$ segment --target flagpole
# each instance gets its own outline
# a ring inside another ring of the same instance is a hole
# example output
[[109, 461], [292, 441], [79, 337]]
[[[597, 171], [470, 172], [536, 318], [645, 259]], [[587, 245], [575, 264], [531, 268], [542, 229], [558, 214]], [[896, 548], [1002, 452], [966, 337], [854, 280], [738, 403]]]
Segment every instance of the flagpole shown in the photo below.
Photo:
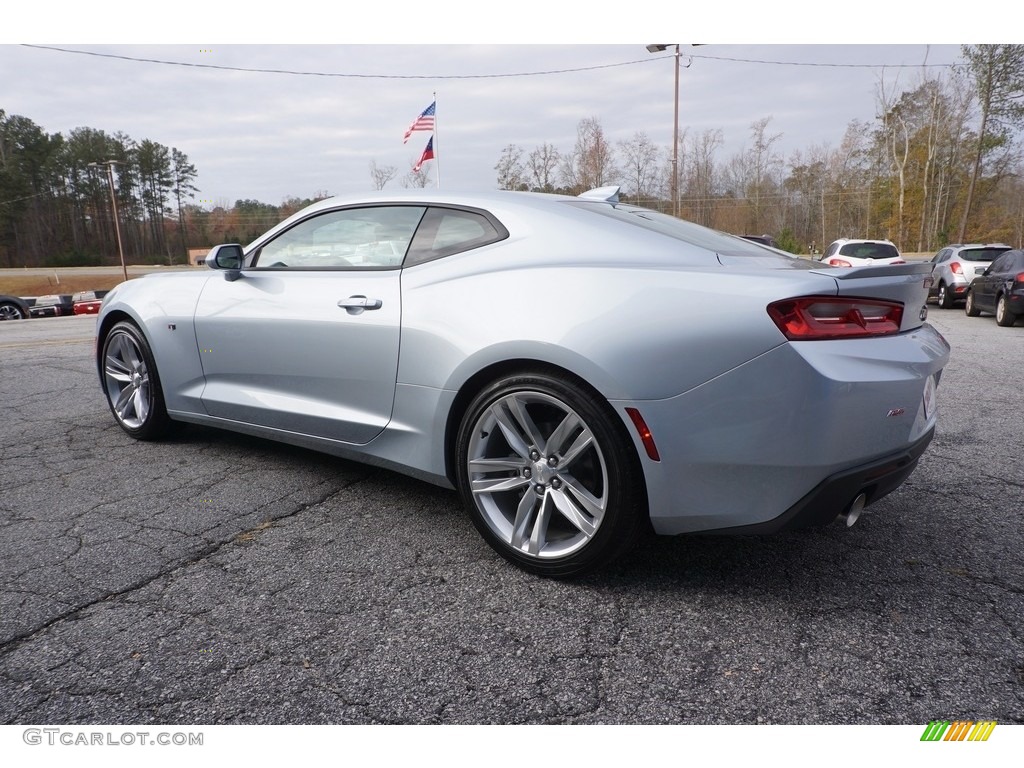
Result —
[[436, 101], [436, 90], [433, 94], [433, 102], [435, 106], [434, 133], [434, 137], [435, 141], [434, 146], [434, 156], [436, 179], [436, 188], [440, 190], [440, 179], [439, 152], [437, 140], [437, 127], [438, 123]]

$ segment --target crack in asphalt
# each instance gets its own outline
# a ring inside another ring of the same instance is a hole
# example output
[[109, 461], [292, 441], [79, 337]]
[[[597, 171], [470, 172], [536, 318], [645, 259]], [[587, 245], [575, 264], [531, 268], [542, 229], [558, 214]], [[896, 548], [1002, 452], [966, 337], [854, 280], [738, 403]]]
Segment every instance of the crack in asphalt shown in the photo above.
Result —
[[[209, 543], [191, 556], [179, 559], [170, 563], [164, 568], [121, 589], [105, 591], [94, 598], [74, 605], [70, 608], [24, 631], [15, 634], [0, 644], [0, 659], [40, 633], [62, 622], [76, 617], [93, 606], [136, 592], [160, 579], [211, 557], [227, 546], [237, 545], [241, 537], [250, 534], [254, 535], [272, 526], [325, 503], [334, 496], [371, 477], [377, 472], [371, 468], [364, 474], [350, 480], [339, 487], [334, 487], [324, 492], [321, 496], [290, 511], [274, 517], [269, 521], [270, 525], [262, 524], [250, 530], [234, 534], [222, 540]], [[266, 508], [266, 504], [256, 509]]]

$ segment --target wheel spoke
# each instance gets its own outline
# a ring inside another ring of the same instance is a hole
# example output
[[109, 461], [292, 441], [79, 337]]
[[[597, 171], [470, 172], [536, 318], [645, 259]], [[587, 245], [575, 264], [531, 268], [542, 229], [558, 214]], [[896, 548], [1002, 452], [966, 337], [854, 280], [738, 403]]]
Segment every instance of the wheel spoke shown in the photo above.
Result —
[[553, 490], [551, 495], [557, 510], [575, 527], [588, 538], [592, 537], [597, 530], [597, 526], [600, 522], [600, 517], [593, 519], [586, 514], [567, 493], [561, 490]]
[[510, 477], [487, 479], [489, 478], [481, 478], [472, 480], [472, 490], [474, 494], [487, 493], [492, 493], [511, 490], [522, 487], [529, 484], [530, 480], [521, 476]]
[[599, 499], [579, 483], [580, 482], [570, 475], [561, 475], [563, 482], [563, 488], [567, 494], [571, 496], [573, 500], [581, 506], [585, 512], [595, 519], [595, 524], [599, 524], [605, 510], [606, 498]]
[[584, 428], [576, 438], [571, 446], [562, 453], [562, 464], [567, 467], [580, 456], [594, 441], [592, 433], [588, 430]]
[[117, 359], [112, 356], [108, 356], [106, 362], [105, 373], [108, 377], [117, 381], [127, 383], [130, 379], [130, 371], [124, 366], [123, 362]]
[[547, 503], [547, 495], [540, 500], [539, 510], [532, 528], [529, 542], [528, 551], [531, 555], [539, 555], [547, 540], [547, 534], [551, 516], [550, 509], [551, 505]]
[[[471, 484], [473, 493], [492, 493], [517, 489], [529, 484], [531, 480], [525, 475], [524, 470], [528, 465], [526, 461], [516, 457], [510, 458], [484, 459], [474, 459], [468, 464], [472, 473], [477, 474], [500, 472], [500, 477], [475, 477], [471, 480]], [[511, 470], [516, 472], [514, 476], [507, 474]]]
[[136, 391], [134, 399], [134, 409], [137, 417], [140, 423], [144, 423], [148, 417], [149, 409], [148, 387], [140, 386]]
[[132, 403], [135, 392], [135, 388], [130, 385], [123, 388], [120, 392], [114, 405], [114, 410], [123, 422], [128, 418], [129, 409]]
[[527, 537], [527, 531], [534, 516], [535, 511], [541, 499], [531, 492], [527, 491], [517, 506], [515, 519], [512, 528], [510, 543], [515, 549], [522, 549]]
[[513, 450], [524, 458], [528, 457], [531, 449], [539, 449], [543, 442], [539, 436], [539, 432], [520, 397], [514, 394], [506, 397], [494, 404], [492, 411], [504, 436]]
[[122, 336], [121, 341], [123, 354], [122, 356], [132, 371], [139, 371], [141, 364], [140, 356], [133, 342], [132, 344], [126, 337]]
[[580, 419], [573, 413], [567, 413], [565, 416], [548, 438], [544, 445], [542, 452], [545, 456], [564, 454], [563, 448], [564, 444], [572, 435], [580, 425]]

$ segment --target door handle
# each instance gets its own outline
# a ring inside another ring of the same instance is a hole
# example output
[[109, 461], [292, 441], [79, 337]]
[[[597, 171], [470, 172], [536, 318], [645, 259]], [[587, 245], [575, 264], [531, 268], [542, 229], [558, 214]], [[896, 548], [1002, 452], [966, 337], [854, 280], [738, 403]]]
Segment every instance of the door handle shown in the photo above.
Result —
[[382, 301], [379, 299], [372, 299], [361, 295], [357, 295], [342, 299], [337, 302], [337, 306], [345, 309], [350, 314], [359, 314], [365, 310], [374, 310], [382, 308]]

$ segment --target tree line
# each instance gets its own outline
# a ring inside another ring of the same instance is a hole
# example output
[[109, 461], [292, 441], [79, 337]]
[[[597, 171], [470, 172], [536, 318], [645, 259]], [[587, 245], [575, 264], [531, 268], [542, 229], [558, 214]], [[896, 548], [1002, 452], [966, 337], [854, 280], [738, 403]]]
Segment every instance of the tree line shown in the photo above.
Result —
[[[183, 152], [150, 140], [136, 141], [122, 133], [111, 134], [87, 127], [77, 128], [65, 135], [47, 133], [29, 118], [0, 111], [0, 266], [73, 265], [102, 263], [103, 257], [118, 254], [117, 238], [119, 233], [126, 256], [145, 255], [180, 263], [187, 248], [183, 212], [188, 200], [194, 198], [197, 171]], [[120, 233], [115, 226], [110, 185], [111, 170], [115, 179], [114, 193], [119, 215]]]
[[927, 252], [952, 242], [1004, 242], [1019, 247], [1024, 243], [1024, 168], [1018, 134], [1024, 120], [1024, 46], [1016, 45], [962, 46], [963, 63], [942, 76], [921, 76], [906, 89], [880, 80], [876, 92], [876, 115], [873, 121], [851, 120], [838, 147], [814, 146], [783, 157], [777, 147], [782, 134], [771, 132], [771, 116], [752, 121], [747, 145], [729, 157], [721, 157], [722, 130], [680, 131], [677, 170], [679, 200], [672, 200], [672, 148], [658, 145], [643, 131], [613, 145], [596, 116], [579, 120], [574, 147], [562, 150], [546, 142], [529, 151], [515, 144], [505, 145], [495, 166], [498, 188], [576, 194], [590, 188], [621, 183], [626, 200], [669, 212], [678, 209], [682, 217], [710, 227], [739, 234], [772, 234], [785, 249], [804, 254], [820, 249], [838, 237], [888, 238], [907, 252]]

